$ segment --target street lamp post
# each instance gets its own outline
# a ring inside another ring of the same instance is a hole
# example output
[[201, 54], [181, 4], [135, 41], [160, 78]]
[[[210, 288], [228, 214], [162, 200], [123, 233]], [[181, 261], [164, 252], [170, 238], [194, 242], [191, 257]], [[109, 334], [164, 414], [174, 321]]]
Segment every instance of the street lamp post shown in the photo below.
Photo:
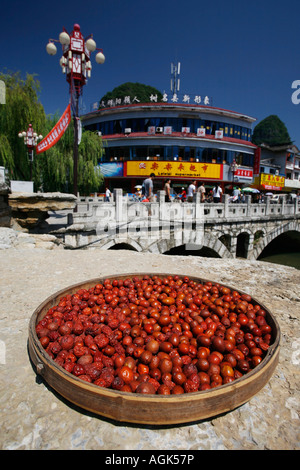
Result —
[[18, 135], [19, 138], [24, 138], [24, 143], [27, 148], [29, 163], [30, 161], [30, 181], [32, 181], [32, 168], [34, 156], [34, 148], [36, 147], [38, 140], [42, 140], [42, 135], [37, 135], [37, 133], [33, 131], [32, 124], [29, 124], [28, 130], [20, 132]]
[[91, 71], [92, 67], [90, 59], [91, 53], [97, 50], [98, 52], [95, 57], [97, 64], [104, 64], [105, 58], [102, 49], [96, 49], [96, 43], [91, 35], [86, 38], [84, 38], [80, 30], [80, 26], [76, 23], [70, 35], [64, 28], [59, 36], [59, 40], [50, 39], [46, 47], [48, 55], [55, 55], [57, 50], [54, 42], [60, 42], [62, 46], [62, 56], [60, 60], [60, 64], [62, 68], [62, 72], [66, 75], [66, 79], [69, 85], [70, 100], [73, 114], [74, 128], [74, 179], [73, 192], [77, 197], [78, 187], [77, 179], [78, 173], [78, 135], [79, 115], [78, 106], [79, 98], [83, 91], [83, 87], [86, 83], [87, 79], [91, 77]]

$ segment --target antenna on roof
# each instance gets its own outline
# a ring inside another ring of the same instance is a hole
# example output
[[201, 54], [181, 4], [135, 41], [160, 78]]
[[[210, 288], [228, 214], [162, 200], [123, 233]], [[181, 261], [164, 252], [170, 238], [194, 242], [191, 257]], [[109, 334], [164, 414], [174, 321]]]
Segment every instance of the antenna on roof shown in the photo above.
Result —
[[176, 66], [172, 62], [171, 65], [171, 91], [173, 94], [174, 96], [178, 91], [179, 93], [180, 85], [180, 81], [179, 77], [180, 73], [180, 62], [178, 62]]

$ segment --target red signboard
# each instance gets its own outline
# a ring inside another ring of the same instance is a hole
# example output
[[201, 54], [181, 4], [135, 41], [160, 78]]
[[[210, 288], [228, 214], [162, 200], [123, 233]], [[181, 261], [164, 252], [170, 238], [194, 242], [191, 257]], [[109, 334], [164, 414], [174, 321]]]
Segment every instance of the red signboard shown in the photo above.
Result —
[[266, 184], [262, 185], [262, 187], [264, 190], [275, 191], [281, 191], [282, 188], [280, 187], [275, 186], [271, 185], [264, 185]]
[[253, 167], [254, 172], [254, 176], [259, 176], [260, 172], [260, 165], [261, 153], [261, 149], [262, 148], [258, 147], [255, 149], [254, 156], [254, 169]]
[[253, 176], [253, 170], [239, 168], [235, 171], [234, 176], [237, 176], [245, 178], [252, 178]]

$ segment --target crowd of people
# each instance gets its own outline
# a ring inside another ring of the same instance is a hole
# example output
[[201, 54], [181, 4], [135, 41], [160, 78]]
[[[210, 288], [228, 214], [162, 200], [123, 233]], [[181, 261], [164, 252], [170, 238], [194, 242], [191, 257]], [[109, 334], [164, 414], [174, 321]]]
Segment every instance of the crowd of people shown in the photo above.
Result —
[[[202, 182], [197, 185], [197, 181], [195, 180], [190, 183], [187, 188], [183, 186], [177, 193], [173, 190], [171, 186], [171, 179], [166, 179], [164, 185], [163, 189], [165, 192], [165, 201], [170, 202], [173, 200], [184, 202], [192, 202], [194, 197], [194, 193], [200, 193], [200, 202], [221, 202], [223, 192], [221, 186], [217, 185], [211, 189], [207, 190], [203, 182]], [[154, 200], [153, 179], [155, 178], [155, 174], [151, 173], [149, 177], [144, 180], [141, 187], [136, 191], [135, 196], [138, 200], [145, 202], [151, 202]]]
[[[163, 188], [165, 192], [165, 201], [170, 202], [175, 199], [184, 202], [192, 202], [194, 197], [194, 193], [200, 193], [200, 202], [221, 202], [222, 196], [223, 191], [220, 185], [216, 185], [213, 189], [207, 191], [203, 182], [198, 185], [196, 180], [192, 181], [187, 188], [182, 187], [180, 191], [176, 193], [171, 187], [171, 179], [167, 179], [164, 184]], [[153, 172], [149, 177], [144, 180], [142, 186], [139, 196], [141, 196], [141, 200], [146, 201], [152, 202], [154, 194], [153, 191], [153, 179], [155, 178], [155, 174]]]
[[[181, 187], [179, 191], [175, 192], [171, 185], [171, 179], [166, 179], [164, 183], [165, 199], [166, 202], [176, 201], [187, 202], [193, 202], [195, 193], [200, 193], [200, 202], [212, 202], [217, 203], [222, 202], [223, 190], [219, 184], [214, 185], [213, 187], [210, 185], [206, 187], [203, 182], [192, 181], [187, 185]], [[151, 173], [149, 177], [144, 180], [141, 186], [139, 186], [134, 196], [137, 201], [148, 202], [154, 202], [154, 186], [153, 181], [155, 177], [155, 173]], [[246, 193], [242, 191], [240, 187], [234, 185], [232, 189], [229, 193], [229, 202], [234, 203], [246, 203]], [[265, 195], [259, 191], [255, 194], [252, 194], [252, 202], [257, 203], [265, 202]], [[110, 200], [111, 194], [107, 187], [105, 197], [106, 202]], [[298, 200], [300, 195], [297, 195]]]

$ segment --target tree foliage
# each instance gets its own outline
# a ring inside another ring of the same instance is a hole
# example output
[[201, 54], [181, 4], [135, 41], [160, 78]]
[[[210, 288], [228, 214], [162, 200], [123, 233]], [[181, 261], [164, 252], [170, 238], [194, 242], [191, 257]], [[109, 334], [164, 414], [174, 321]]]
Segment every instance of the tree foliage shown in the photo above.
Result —
[[87, 131], [82, 132], [82, 138], [79, 147], [78, 174], [78, 185], [81, 189], [80, 193], [87, 194], [90, 192], [99, 190], [99, 186], [101, 185], [104, 179], [97, 164], [103, 152], [102, 142], [98, 135], [95, 132]]
[[259, 123], [254, 129], [252, 139], [253, 143], [257, 145], [265, 144], [271, 146], [275, 146], [279, 145], [290, 144], [291, 140], [285, 124], [280, 120], [278, 116], [274, 115], [270, 115]]
[[[74, 129], [71, 123], [63, 136], [55, 145], [45, 152], [40, 154], [36, 155], [36, 161], [34, 178], [38, 186], [40, 181], [42, 191], [49, 191], [72, 192], [74, 175], [73, 172], [74, 163], [73, 159]], [[103, 176], [97, 166], [98, 162], [101, 157], [103, 152], [102, 141], [96, 133], [83, 130], [81, 140], [78, 151], [78, 193], [87, 195], [92, 192], [98, 192], [103, 182]], [[54, 119], [50, 127], [49, 131], [53, 128], [58, 119]]]
[[161, 92], [155, 88], [151, 86], [138, 83], [127, 82], [115, 88], [111, 91], [106, 93], [101, 99], [100, 102], [102, 101], [106, 102], [109, 100], [114, 100], [117, 98], [121, 98], [123, 101], [125, 97], [129, 96], [131, 102], [136, 98], [142, 103], [146, 103], [150, 101], [150, 95], [157, 95], [157, 101], [161, 101], [163, 96]]
[[[0, 165], [8, 169], [10, 179], [21, 180], [30, 180], [30, 165], [24, 140], [18, 137], [18, 133], [27, 130], [30, 123], [35, 131], [45, 137], [59, 120], [60, 115], [46, 116], [42, 105], [39, 101], [38, 95], [40, 88], [40, 84], [33, 75], [27, 75], [25, 80], [21, 78], [20, 72], [14, 73], [0, 73], [0, 79], [6, 83], [6, 105], [0, 105]], [[74, 134], [73, 122], [71, 123], [65, 133], [55, 146], [43, 153], [34, 155], [33, 171], [34, 190], [68, 192], [73, 192], [73, 156]], [[98, 161], [102, 155], [103, 150], [101, 138], [95, 133], [83, 130], [78, 152], [78, 191], [82, 194], [98, 191], [103, 181], [103, 177], [97, 168]]]
[[18, 137], [18, 133], [27, 130], [30, 122], [35, 130], [39, 133], [43, 132], [46, 122], [46, 116], [42, 105], [38, 100], [38, 93], [40, 89], [40, 85], [33, 75], [27, 75], [25, 80], [21, 78], [20, 72], [15, 73], [0, 73], [0, 79], [4, 81], [6, 86], [6, 104], [0, 106], [0, 140], [1, 144], [0, 157], [0, 164], [8, 168], [11, 179], [29, 179], [30, 173], [30, 167], [27, 152], [24, 144], [24, 140]]

